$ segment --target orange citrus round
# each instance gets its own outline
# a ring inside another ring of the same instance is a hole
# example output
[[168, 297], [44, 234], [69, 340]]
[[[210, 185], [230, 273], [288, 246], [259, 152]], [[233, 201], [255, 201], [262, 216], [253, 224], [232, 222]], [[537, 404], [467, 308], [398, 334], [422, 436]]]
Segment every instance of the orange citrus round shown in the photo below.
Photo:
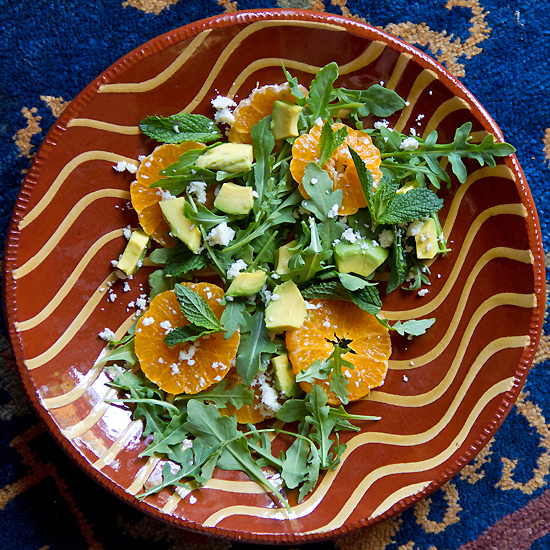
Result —
[[162, 179], [160, 171], [179, 160], [181, 154], [192, 149], [204, 149], [205, 144], [190, 141], [179, 144], [165, 144], [158, 147], [140, 163], [136, 176], [136, 180], [130, 185], [131, 203], [137, 213], [139, 221], [145, 232], [165, 247], [174, 247], [175, 241], [168, 235], [169, 227], [163, 216], [159, 203], [162, 199], [163, 190], [157, 187], [153, 188], [149, 186]]
[[[165, 391], [172, 394], [188, 393], [195, 394], [222, 380], [229, 370], [235, 358], [240, 337], [236, 331], [231, 338], [225, 340], [223, 332], [216, 333], [201, 337], [194, 342], [184, 342], [170, 347], [164, 342], [164, 338], [172, 329], [190, 324], [180, 308], [174, 291], [170, 290], [157, 295], [151, 302], [149, 310], [137, 321], [135, 335], [135, 351], [140, 363], [141, 368], [146, 377]], [[219, 319], [224, 309], [220, 302], [225, 292], [218, 286], [208, 283], [181, 283], [193, 290], [208, 302], [215, 315]]]
[[[388, 368], [388, 362], [391, 351], [391, 342], [387, 328], [380, 324], [376, 318], [351, 302], [336, 300], [310, 300], [316, 308], [308, 310], [308, 315], [302, 327], [286, 333], [286, 345], [295, 375], [306, 369], [317, 360], [326, 360], [334, 350], [334, 342], [344, 339], [351, 350], [341, 356], [353, 365], [353, 369], [343, 366], [342, 371], [348, 380], [348, 400], [354, 401], [366, 396], [372, 388], [380, 386], [383, 382]], [[328, 404], [338, 405], [342, 402], [329, 388], [330, 381], [330, 377], [317, 382], [328, 395]], [[302, 382], [300, 384], [305, 392], [310, 393], [314, 383]]]
[[[339, 210], [339, 215], [350, 215], [367, 206], [366, 201], [356, 169], [349, 151], [348, 145], [357, 152], [372, 174], [375, 186], [380, 180], [382, 176], [379, 166], [381, 161], [380, 152], [373, 144], [371, 138], [364, 132], [350, 128], [341, 123], [334, 123], [331, 128], [335, 131], [343, 127], [348, 128], [348, 135], [345, 141], [332, 155], [323, 168], [330, 176], [334, 184], [333, 189], [341, 189], [343, 193], [342, 205]], [[304, 198], [309, 198], [302, 184], [305, 168], [309, 162], [319, 162], [319, 143], [323, 124], [316, 124], [309, 132], [297, 138], [294, 143], [292, 150], [292, 157], [290, 168], [293, 178], [298, 182], [300, 191]]]
[[[289, 101], [295, 104], [296, 100], [290, 91], [289, 83], [285, 83], [281, 85], [268, 85], [254, 89], [248, 97], [240, 101], [233, 113], [235, 120], [228, 133], [228, 138], [230, 142], [237, 143], [252, 143], [251, 134], [251, 128], [261, 120], [272, 113], [273, 107], [275, 101]], [[302, 92], [306, 93], [307, 91], [304, 87]]]

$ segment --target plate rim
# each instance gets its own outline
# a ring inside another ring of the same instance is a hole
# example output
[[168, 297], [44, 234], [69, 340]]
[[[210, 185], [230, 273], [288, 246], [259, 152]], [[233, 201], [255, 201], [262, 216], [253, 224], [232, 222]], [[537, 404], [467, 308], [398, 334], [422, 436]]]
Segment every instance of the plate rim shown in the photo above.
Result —
[[37, 180], [41, 163], [46, 162], [52, 149], [67, 128], [67, 123], [81, 111], [97, 93], [101, 86], [108, 83], [141, 60], [159, 51], [196, 36], [207, 29], [216, 29], [267, 20], [320, 22], [334, 25], [371, 40], [380, 40], [401, 53], [408, 53], [420, 65], [437, 73], [439, 79], [454, 94], [467, 102], [475, 118], [500, 140], [504, 140], [502, 132], [491, 116], [467, 88], [443, 66], [419, 49], [379, 29], [344, 16], [311, 10], [279, 8], [269, 9], [241, 10], [205, 18], [166, 32], [145, 42], [120, 58], [89, 83], [72, 101], [46, 134], [40, 145], [18, 194], [9, 225], [5, 247], [2, 274], [3, 310], [20, 377], [33, 408], [42, 422], [46, 424], [49, 433], [76, 465], [104, 488], [127, 504], [173, 526], [229, 540], [268, 543], [287, 543], [312, 542], [333, 539], [374, 525], [390, 518], [428, 496], [459, 472], [492, 438], [510, 412], [525, 381], [534, 357], [542, 331], [545, 305], [545, 268], [539, 219], [525, 175], [515, 155], [504, 160], [516, 177], [516, 186], [522, 202], [527, 207], [526, 227], [530, 250], [533, 256], [534, 291], [536, 303], [532, 310], [529, 332], [530, 344], [524, 348], [514, 376], [514, 389], [505, 393], [491, 421], [469, 449], [439, 476], [422, 490], [399, 501], [379, 516], [365, 519], [322, 533], [301, 533], [257, 534], [216, 527], [206, 527], [202, 524], [164, 514], [161, 510], [135, 498], [92, 466], [64, 437], [46, 409], [42, 405], [38, 392], [24, 364], [24, 350], [15, 327], [17, 308], [15, 297], [16, 282], [10, 273], [17, 262], [18, 226]]

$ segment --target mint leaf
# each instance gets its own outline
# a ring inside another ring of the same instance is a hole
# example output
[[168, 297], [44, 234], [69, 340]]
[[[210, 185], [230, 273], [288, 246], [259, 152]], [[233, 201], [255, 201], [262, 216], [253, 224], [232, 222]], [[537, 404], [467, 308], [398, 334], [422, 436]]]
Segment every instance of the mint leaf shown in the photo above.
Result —
[[346, 126], [339, 128], [335, 133], [332, 128], [332, 124], [326, 120], [322, 128], [319, 143], [319, 160], [317, 164], [321, 167], [323, 167], [333, 154], [344, 142], [348, 135], [348, 129]]
[[206, 329], [203, 327], [193, 324], [189, 324], [182, 327], [177, 327], [169, 332], [164, 339], [164, 343], [169, 346], [172, 346], [189, 341], [194, 342], [202, 336], [214, 333], [219, 331], [215, 329]]
[[164, 267], [164, 275], [168, 277], [176, 277], [184, 275], [189, 272], [201, 269], [211, 264], [206, 255], [194, 254], [183, 242], [178, 242], [175, 247], [168, 249], [162, 249], [168, 251]]
[[222, 136], [220, 130], [212, 120], [202, 115], [182, 112], [167, 117], [157, 116], [150, 116], [143, 119], [139, 125], [140, 129], [148, 136], [158, 141], [166, 143], [180, 143], [186, 141], [194, 141], [204, 143], [208, 143], [220, 139]]
[[424, 187], [421, 187], [412, 189], [406, 193], [398, 194], [389, 202], [384, 212], [378, 219], [379, 223], [384, 224], [396, 224], [404, 222], [412, 221], [429, 216], [433, 213], [439, 211], [443, 205], [443, 200], [431, 191]]
[[182, 312], [190, 323], [206, 329], [210, 331], [221, 331], [224, 329], [204, 298], [187, 286], [177, 284], [174, 291]]

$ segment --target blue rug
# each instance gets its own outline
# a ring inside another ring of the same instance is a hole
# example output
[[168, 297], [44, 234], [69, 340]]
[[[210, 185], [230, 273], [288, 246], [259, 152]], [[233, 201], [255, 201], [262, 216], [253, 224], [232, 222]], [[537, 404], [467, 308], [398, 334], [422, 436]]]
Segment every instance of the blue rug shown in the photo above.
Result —
[[[515, 146], [537, 207], [547, 259], [550, 248], [550, 65], [550, 11], [545, 0], [525, 0], [512, 3], [495, 0], [404, 1], [370, 0], [89, 0], [48, 2], [44, 0], [0, 0], [0, 140], [3, 157], [0, 163], [0, 234], [2, 247], [20, 184], [42, 139], [68, 101], [75, 97], [90, 81], [127, 52], [158, 35], [198, 19], [237, 10], [260, 8], [307, 8], [346, 16], [377, 26], [422, 49], [451, 70], [480, 101], [502, 129], [507, 141]], [[546, 323], [541, 344], [520, 399], [493, 441], [460, 474], [433, 495], [402, 514], [370, 530], [341, 540], [305, 545], [306, 550], [487, 550], [491, 549], [540, 550], [550, 547], [550, 417], [549, 327]], [[232, 548], [236, 550], [253, 547], [186, 533], [142, 515], [99, 487], [66, 458], [33, 414], [17, 378], [14, 360], [3, 328], [0, 349], [0, 548], [10, 550], [71, 550]]]

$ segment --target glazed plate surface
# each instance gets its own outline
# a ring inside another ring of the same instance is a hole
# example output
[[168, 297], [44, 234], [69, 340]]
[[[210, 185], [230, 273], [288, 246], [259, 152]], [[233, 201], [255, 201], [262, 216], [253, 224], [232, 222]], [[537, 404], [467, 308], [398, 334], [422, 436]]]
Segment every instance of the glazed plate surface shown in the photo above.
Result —
[[55, 438], [81, 468], [124, 501], [171, 524], [224, 537], [269, 542], [299, 542], [334, 537], [388, 518], [434, 491], [470, 461], [502, 424], [525, 381], [540, 335], [544, 297], [543, 253], [535, 208], [523, 174], [515, 157], [498, 160], [495, 168], [468, 163], [469, 177], [462, 187], [453, 177], [451, 188], [440, 193], [446, 204], [440, 215], [452, 252], [431, 264], [431, 285], [425, 297], [399, 290], [384, 298], [383, 312], [390, 321], [434, 317], [437, 321], [427, 334], [412, 341], [395, 336], [387, 381], [367, 399], [349, 406], [352, 412], [381, 416], [381, 420], [341, 438], [348, 444], [340, 466], [322, 477], [317, 487], [302, 504], [293, 503], [290, 517], [258, 486], [241, 473], [219, 471], [202, 490], [164, 491], [142, 502], [136, 498], [146, 481], [159, 480], [163, 460], [137, 457], [144, 448], [141, 422], [132, 420], [129, 408], [105, 403], [115, 396], [99, 358], [106, 344], [97, 336], [107, 326], [121, 336], [133, 321], [133, 309], [127, 305], [147, 292], [150, 267], [142, 268], [125, 293], [110, 264], [125, 249], [124, 227], [137, 225], [136, 213], [128, 207], [131, 174], [112, 169], [121, 159], [131, 162], [151, 152], [156, 144], [139, 132], [138, 124], [147, 114], [168, 115], [184, 110], [214, 116], [210, 100], [219, 93], [240, 100], [257, 85], [285, 82], [280, 61], [306, 86], [319, 68], [334, 60], [341, 67], [337, 85], [360, 89], [382, 81], [409, 102], [403, 111], [390, 118], [390, 126], [407, 134], [412, 127], [422, 138], [437, 129], [441, 141], [452, 141], [455, 129], [470, 120], [475, 141], [490, 133], [503, 140], [500, 130], [471, 94], [459, 82], [423, 53], [373, 28], [331, 14], [286, 10], [232, 13], [183, 27], [146, 43], [110, 67], [75, 98], [46, 137], [21, 190], [11, 224], [4, 264], [5, 308], [17, 360], [29, 398]]

